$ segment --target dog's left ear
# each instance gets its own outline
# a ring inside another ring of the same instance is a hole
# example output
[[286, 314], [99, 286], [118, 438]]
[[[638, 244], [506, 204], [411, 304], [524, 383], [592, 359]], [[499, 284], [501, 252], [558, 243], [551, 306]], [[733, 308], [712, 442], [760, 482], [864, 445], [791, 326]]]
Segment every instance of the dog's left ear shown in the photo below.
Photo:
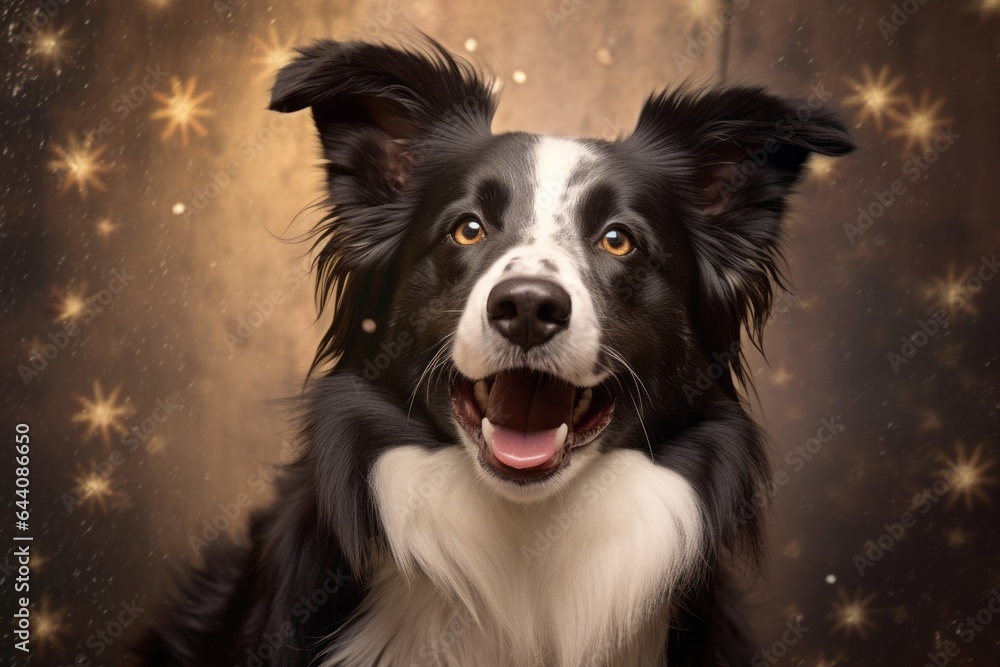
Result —
[[[829, 96], [820, 90], [807, 100], [784, 100], [758, 88], [736, 87], [694, 93], [684, 90], [653, 96], [646, 101], [633, 134], [624, 141], [654, 152], [657, 162], [668, 166], [675, 178], [680, 174], [683, 199], [692, 203], [690, 232], [697, 256], [700, 286], [699, 309], [706, 351], [726, 353], [739, 346], [741, 328], [745, 326], [753, 341], [758, 344], [773, 301], [775, 285], [781, 285], [782, 267], [781, 245], [782, 233], [781, 219], [794, 184], [799, 180], [810, 152], [837, 157], [854, 150], [847, 129], [823, 104]], [[732, 366], [740, 380], [745, 379], [741, 361], [735, 359]]]
[[414, 146], [441, 124], [470, 125], [488, 131], [495, 109], [495, 98], [491, 87], [475, 69], [450, 53], [438, 43], [428, 38], [418, 47], [408, 49], [382, 44], [321, 40], [299, 50], [299, 57], [278, 72], [272, 91], [270, 109], [287, 113], [311, 107], [327, 163], [335, 206], [345, 206], [344, 193], [336, 193], [338, 175], [361, 179], [356, 185], [369, 187], [367, 194], [388, 197], [405, 184], [412, 166]]
[[330, 213], [315, 231], [316, 244], [324, 246], [315, 261], [319, 309], [332, 304], [335, 310], [332, 322], [317, 351], [312, 370], [326, 362], [350, 361], [356, 352], [364, 317], [379, 321], [387, 306], [393, 259], [406, 231], [408, 216], [399, 214], [403, 195], [422, 159], [427, 155], [426, 145], [445, 146], [469, 140], [470, 136], [489, 134], [496, 101], [491, 84], [477, 70], [429, 38], [409, 49], [382, 44], [321, 40], [299, 50], [300, 56], [277, 73], [269, 108], [286, 113], [311, 108], [325, 159]]

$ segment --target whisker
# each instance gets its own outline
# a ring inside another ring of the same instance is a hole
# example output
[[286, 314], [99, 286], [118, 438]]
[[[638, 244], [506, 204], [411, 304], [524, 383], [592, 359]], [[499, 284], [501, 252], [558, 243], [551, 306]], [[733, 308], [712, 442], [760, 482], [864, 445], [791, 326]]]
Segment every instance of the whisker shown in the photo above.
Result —
[[624, 367], [636, 383], [636, 391], [635, 395], [630, 388], [626, 390], [623, 386], [616, 372], [612, 374], [618, 384], [620, 389], [627, 392], [630, 399], [637, 414], [638, 419], [648, 446], [651, 459], [655, 461], [655, 456], [652, 447], [648, 432], [645, 425], [644, 414], [644, 408], [641, 395], [640, 390], [646, 393], [647, 398], [652, 404], [652, 398], [641, 379], [623, 356], [613, 348], [602, 343], [601, 347], [609, 356]]
[[[407, 413], [407, 424], [408, 424], [420, 385], [431, 377], [440, 364], [447, 360], [447, 353], [450, 353], [451, 345], [454, 335], [453, 333], [448, 335], [439, 343], [440, 347], [427, 364], [418, 379], [408, 400], [409, 406]], [[445, 356], [443, 361], [439, 361], [444, 353]], [[429, 388], [430, 382], [428, 382], [428, 392], [427, 396], [429, 396]]]

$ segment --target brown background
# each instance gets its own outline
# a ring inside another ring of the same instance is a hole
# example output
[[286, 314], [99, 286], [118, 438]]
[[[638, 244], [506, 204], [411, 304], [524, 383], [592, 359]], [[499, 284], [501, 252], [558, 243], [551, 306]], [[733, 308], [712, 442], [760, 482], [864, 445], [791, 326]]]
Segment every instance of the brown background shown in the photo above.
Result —
[[[780, 642], [789, 620], [809, 630], [778, 649], [780, 665], [921, 665], [952, 640], [961, 650], [950, 664], [993, 665], [1000, 654], [1000, 617], [965, 642], [960, 622], [985, 608], [999, 582], [996, 498], [1000, 279], [964, 296], [957, 288], [999, 248], [996, 115], [1000, 98], [1000, 12], [971, 3], [926, 2], [887, 40], [877, 22], [894, 11], [892, 3], [735, 0], [730, 29], [714, 38], [708, 28], [727, 4], [711, 0], [664, 2], [619, 0], [446, 2], [419, 0], [367, 2], [70, 2], [49, 12], [30, 2], [6, 3], [0, 13], [7, 38], [0, 119], [0, 309], [3, 313], [5, 434], [18, 419], [32, 426], [33, 582], [37, 644], [31, 665], [69, 665], [82, 653], [94, 664], [118, 664], [125, 644], [164, 589], [169, 568], [195, 556], [190, 541], [242, 494], [256, 505], [267, 498], [258, 481], [287, 442], [286, 425], [270, 400], [296, 392], [323, 326], [314, 319], [305, 244], [287, 243], [319, 217], [304, 206], [319, 197], [318, 153], [307, 113], [278, 118], [265, 110], [273, 66], [291, 45], [316, 37], [393, 39], [419, 28], [495, 72], [505, 89], [494, 129], [610, 137], [629, 129], [647, 92], [689, 78], [702, 84], [717, 80], [727, 47], [727, 80], [765, 84], [782, 93], [803, 95], [819, 84], [856, 129], [860, 151], [805, 181], [790, 224], [790, 267], [796, 290], [768, 330], [768, 364], [756, 360], [760, 416], [773, 438], [775, 463], [789, 475], [776, 497], [771, 572], [754, 593], [753, 620], [761, 648]], [[943, 102], [933, 115], [959, 136], [914, 183], [903, 171], [910, 150], [901, 118], [862, 119], [850, 80], [862, 81], [864, 67], [900, 78], [891, 106], [903, 118], [924, 93]], [[938, 481], [950, 485], [862, 576], [852, 560], [913, 506], [913, 496]], [[103, 187], [80, 189], [59, 163], [58, 150], [101, 126], [111, 129], [91, 138]], [[201, 96], [203, 132], [163, 134], [172, 76]], [[886, 357], [942, 308], [950, 324], [895, 372]], [[842, 228], [901, 177], [905, 192], [852, 244]], [[798, 471], [784, 457], [816, 435], [825, 417], [845, 427]], [[146, 609], [109, 650], [99, 637], [133, 599]], [[11, 461], [2, 464], [5, 536], [12, 531]], [[79, 327], [62, 350], [45, 349], [71, 321]], [[141, 88], [148, 67], [167, 73], [150, 94]], [[699, 37], [706, 46], [686, 65], [675, 58]], [[114, 409], [94, 416], [95, 382]], [[72, 296], [100, 299], [93, 312], [74, 310]], [[133, 278], [116, 294], [110, 292], [114, 269]], [[161, 423], [152, 421], [158, 400], [175, 406]], [[4, 609], [14, 609], [9, 573], [2, 584]], [[122, 118], [122, 95], [136, 106]], [[12, 641], [5, 623], [4, 655]]]

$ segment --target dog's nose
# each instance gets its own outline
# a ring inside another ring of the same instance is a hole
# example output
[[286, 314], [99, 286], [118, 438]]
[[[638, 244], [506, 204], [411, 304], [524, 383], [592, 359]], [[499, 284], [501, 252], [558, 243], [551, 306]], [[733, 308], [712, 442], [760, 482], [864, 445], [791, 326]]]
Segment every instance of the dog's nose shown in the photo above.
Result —
[[571, 300], [569, 294], [560, 286], [549, 280], [530, 278], [512, 278], [500, 282], [493, 287], [487, 300], [487, 315], [491, 325], [503, 335], [526, 351], [535, 346], [545, 342], [569, 325], [571, 310]]

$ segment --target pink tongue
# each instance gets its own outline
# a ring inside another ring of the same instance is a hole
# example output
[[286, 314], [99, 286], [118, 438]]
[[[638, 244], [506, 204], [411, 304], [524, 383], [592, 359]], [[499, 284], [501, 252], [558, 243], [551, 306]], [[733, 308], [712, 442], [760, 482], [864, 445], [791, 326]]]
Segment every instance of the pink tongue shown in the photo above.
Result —
[[494, 425], [492, 453], [503, 464], [516, 469], [524, 469], [540, 466], [551, 460], [558, 451], [556, 437], [558, 429], [549, 429], [527, 432]]

